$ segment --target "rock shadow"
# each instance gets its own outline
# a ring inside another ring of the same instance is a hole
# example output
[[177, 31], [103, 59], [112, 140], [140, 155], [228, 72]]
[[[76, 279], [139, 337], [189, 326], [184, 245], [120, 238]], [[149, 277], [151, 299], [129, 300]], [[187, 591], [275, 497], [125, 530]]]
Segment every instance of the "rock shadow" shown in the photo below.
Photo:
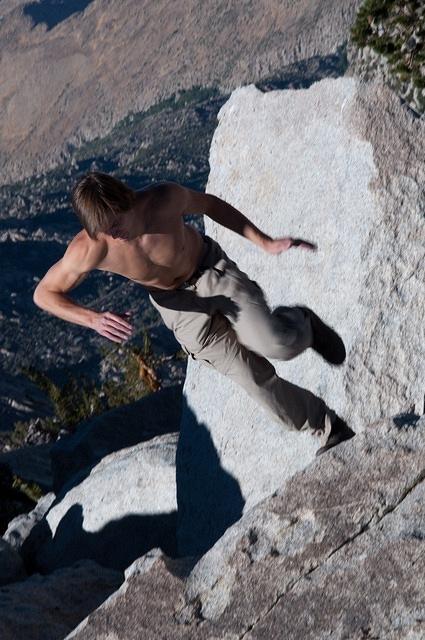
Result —
[[288, 89], [307, 89], [315, 82], [327, 77], [336, 78], [344, 75], [348, 67], [346, 44], [342, 44], [334, 53], [324, 56], [315, 55], [309, 58], [303, 59], [283, 67], [282, 71], [278, 74], [264, 78], [259, 81], [254, 83], [257, 88], [264, 92]]
[[60, 23], [75, 13], [82, 12], [93, 0], [72, 0], [72, 3], [68, 0], [43, 0], [40, 2], [33, 2], [24, 6], [24, 15], [30, 16], [34, 23], [34, 26], [40, 23], [45, 23], [47, 26], [47, 30], [51, 30]]
[[21, 551], [26, 569], [28, 573], [39, 572], [43, 574], [51, 573], [59, 568], [69, 566], [82, 559], [90, 559], [105, 567], [123, 572], [132, 562], [153, 548], [159, 547], [170, 557], [176, 557], [176, 511], [158, 514], [130, 514], [117, 520], [112, 520], [95, 532], [85, 531], [84, 524], [83, 507], [79, 502], [70, 507], [59, 523], [53, 537], [46, 518], [42, 520], [32, 531], [29, 537], [24, 543]]
[[[21, 548], [21, 552], [27, 573], [31, 574], [36, 571], [45, 574], [85, 558], [91, 559], [106, 567], [123, 571], [135, 560], [154, 548], [159, 547], [169, 558], [178, 558], [184, 555], [198, 557], [210, 548], [233, 523], [242, 516], [244, 500], [237, 480], [223, 468], [207, 427], [197, 421], [196, 416], [184, 400], [185, 414], [182, 446], [178, 444], [176, 460], [177, 511], [151, 514], [131, 513], [114, 521], [112, 512], [110, 521], [94, 532], [87, 531], [84, 525], [84, 506], [77, 502], [70, 507], [59, 523], [53, 536], [46, 515], [61, 501], [71, 487], [77, 484], [75, 478], [65, 486], [41, 521], [34, 526]], [[180, 524], [183, 555], [178, 547], [177, 538]], [[186, 459], [189, 447], [191, 460]], [[89, 473], [86, 468], [84, 478]], [[197, 517], [202, 524], [196, 522]]]
[[223, 469], [208, 428], [203, 424], [198, 422], [196, 417], [183, 394], [182, 407], [182, 421], [176, 456], [176, 472], [178, 513], [177, 526], [177, 548], [179, 556], [200, 556], [210, 549], [229, 527], [241, 517], [245, 503], [238, 481], [228, 472]]
[[417, 414], [412, 411], [398, 414], [392, 418], [395, 425], [400, 429], [405, 427], [410, 428], [408, 427], [416, 426], [421, 416]]

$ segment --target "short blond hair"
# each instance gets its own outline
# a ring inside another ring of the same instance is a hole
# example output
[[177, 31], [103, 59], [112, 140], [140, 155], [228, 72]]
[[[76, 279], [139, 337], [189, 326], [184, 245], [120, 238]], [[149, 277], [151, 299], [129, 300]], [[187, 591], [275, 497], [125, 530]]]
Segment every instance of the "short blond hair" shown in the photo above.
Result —
[[98, 232], [106, 232], [121, 214], [131, 209], [135, 202], [136, 192], [118, 179], [105, 173], [92, 171], [80, 178], [73, 188], [71, 198], [73, 208], [80, 222], [92, 239], [97, 239]]

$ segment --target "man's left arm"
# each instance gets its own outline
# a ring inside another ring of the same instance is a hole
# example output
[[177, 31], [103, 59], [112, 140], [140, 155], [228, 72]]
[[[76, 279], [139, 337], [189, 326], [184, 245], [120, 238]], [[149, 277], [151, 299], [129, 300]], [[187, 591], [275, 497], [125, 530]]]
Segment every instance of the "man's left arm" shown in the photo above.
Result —
[[[266, 250], [270, 242], [272, 242], [272, 238], [263, 232], [251, 221], [237, 209], [222, 199], [212, 194], [201, 194], [205, 197], [204, 201], [206, 206], [205, 211], [206, 215], [216, 222], [247, 239], [254, 243], [262, 249]], [[192, 202], [193, 195], [191, 193], [188, 201]]]
[[296, 238], [286, 237], [274, 239], [263, 232], [238, 210], [227, 202], [215, 195], [196, 191], [172, 182], [176, 196], [181, 209], [181, 214], [204, 213], [214, 221], [246, 238], [267, 252], [277, 254], [294, 246], [312, 250], [317, 248], [315, 244]]

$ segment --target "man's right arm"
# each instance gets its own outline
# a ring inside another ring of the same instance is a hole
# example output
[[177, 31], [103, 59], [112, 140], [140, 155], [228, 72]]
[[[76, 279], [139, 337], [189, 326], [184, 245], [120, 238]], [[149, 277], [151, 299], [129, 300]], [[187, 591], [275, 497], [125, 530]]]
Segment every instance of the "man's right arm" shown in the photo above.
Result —
[[65, 320], [88, 327], [92, 326], [96, 312], [75, 303], [65, 294], [76, 287], [87, 277], [91, 270], [87, 262], [87, 251], [80, 241], [74, 239], [68, 247], [63, 257], [50, 268], [35, 289], [33, 296], [34, 303], [41, 308]]
[[63, 257], [50, 268], [35, 289], [33, 296], [34, 303], [44, 310], [64, 320], [90, 328], [112, 341], [121, 342], [131, 335], [132, 326], [118, 315], [110, 312], [98, 312], [85, 307], [74, 302], [66, 293], [79, 285], [95, 267], [93, 259], [89, 259], [87, 248], [78, 240], [74, 239], [68, 247]]

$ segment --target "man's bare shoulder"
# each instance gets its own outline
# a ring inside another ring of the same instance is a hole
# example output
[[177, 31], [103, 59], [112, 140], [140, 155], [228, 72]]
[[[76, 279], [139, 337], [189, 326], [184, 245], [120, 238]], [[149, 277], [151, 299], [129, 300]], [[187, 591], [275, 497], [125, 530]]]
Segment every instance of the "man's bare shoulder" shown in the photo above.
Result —
[[149, 198], [147, 205], [149, 210], [173, 210], [180, 209], [184, 206], [185, 198], [185, 188], [178, 183], [169, 181], [162, 181], [149, 186], [142, 193]]
[[217, 198], [212, 194], [208, 194], [202, 191], [198, 191], [175, 182], [168, 181], [156, 184], [152, 188], [153, 197], [151, 200], [152, 208], [161, 208], [178, 215], [208, 213], [213, 210]]
[[88, 234], [86, 230], [82, 229], [69, 243], [65, 254], [68, 262], [70, 262], [81, 265], [84, 271], [90, 271], [96, 269], [98, 265], [105, 256], [107, 252], [107, 242], [101, 237], [97, 240], [93, 240]]
[[160, 181], [150, 185], [138, 193], [144, 193], [159, 197], [166, 197], [170, 195], [176, 189], [182, 188], [178, 183], [170, 181]]

